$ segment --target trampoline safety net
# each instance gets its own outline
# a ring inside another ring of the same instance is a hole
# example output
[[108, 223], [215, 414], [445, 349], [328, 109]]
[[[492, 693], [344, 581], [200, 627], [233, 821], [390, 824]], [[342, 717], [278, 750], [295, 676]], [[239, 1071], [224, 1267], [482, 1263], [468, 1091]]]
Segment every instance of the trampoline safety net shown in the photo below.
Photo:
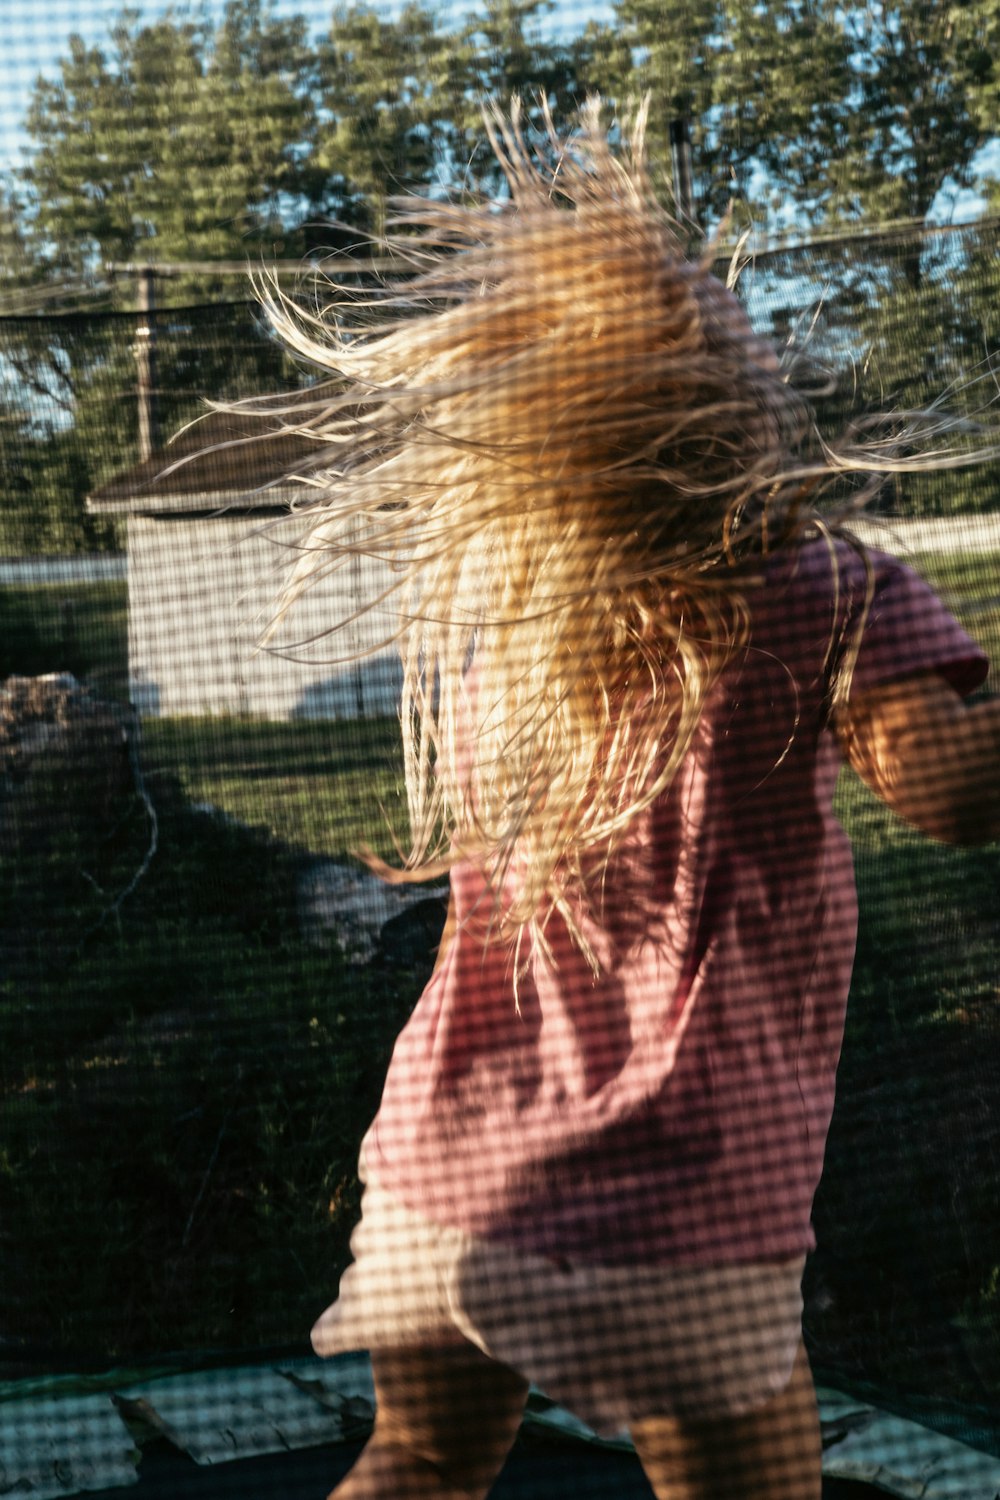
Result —
[[[168, 1449], [208, 1466], [272, 1453], [242, 1484], [254, 1494], [324, 1494], [355, 1456], [375, 1413], [369, 1347], [388, 1387], [417, 1391], [473, 1469], [527, 1412], [495, 1494], [605, 1494], [673, 1494], [657, 1467], [657, 1389], [677, 1378], [664, 1415], [713, 1423], [786, 1390], [799, 1318], [818, 1390], [827, 1493], [875, 1479], [901, 1496], [919, 1472], [935, 1495], [986, 1497], [1000, 1488], [1000, 1037], [996, 843], [928, 837], [889, 809], [844, 763], [833, 807], [850, 840], [860, 917], [830, 1135], [808, 1071], [832, 1064], [840, 1034], [808, 1012], [820, 978], [804, 964], [844, 882], [801, 856], [789, 894], [768, 887], [767, 859], [814, 836], [788, 826], [822, 816], [774, 799], [752, 814], [775, 763], [766, 736], [787, 709], [788, 663], [745, 688], [765, 695], [731, 723], [764, 736], [727, 761], [725, 724], [716, 721], [712, 769], [684, 792], [729, 800], [710, 855], [677, 854], [678, 793], [653, 806], [635, 860], [653, 861], [669, 901], [754, 927], [733, 958], [710, 943], [674, 963], [677, 933], [632, 903], [635, 869], [609, 864], [602, 896], [629, 939], [591, 964], [558, 911], [519, 974], [471, 859], [449, 874], [393, 885], [372, 864], [398, 864], [410, 832], [399, 715], [404, 669], [389, 623], [400, 562], [356, 522], [338, 558], [261, 645], [304, 533], [288, 506], [315, 446], [297, 432], [254, 443], [239, 411], [204, 416], [205, 403], [292, 391], [305, 400], [314, 374], [285, 351], [255, 304], [156, 283], [154, 306], [138, 313], [127, 278], [99, 310], [1, 317], [0, 583], [0, 1491], [44, 1496], [146, 1483]], [[808, 398], [827, 437], [874, 411], [923, 411], [944, 395], [973, 421], [987, 398], [966, 377], [996, 358], [997, 228], [987, 220], [960, 228], [835, 239], [752, 256], [738, 286], [755, 331], [779, 349], [802, 342], [827, 379]], [[882, 563], [857, 681], [884, 684], [868, 658], [898, 650], [902, 675], [936, 671], [966, 695], [969, 714], [996, 694], [1000, 643], [1000, 468], [986, 464], [894, 476], [852, 532], [921, 579]], [[790, 1130], [823, 1158], [809, 1249], [757, 1221], [755, 1174], [790, 1203], [810, 1171], [788, 1143]], [[766, 645], [784, 587], [805, 637], [826, 574], [771, 585], [751, 628]], [[778, 758], [790, 789], [812, 699], [803, 691]], [[369, 1179], [347, 1306], [333, 1314], [362, 1207], [358, 1152], [365, 1137]], [[997, 826], [995, 727], [992, 781], [982, 752], [983, 839]], [[861, 598], [859, 554], [849, 548], [842, 581]], [[757, 819], [750, 884], [739, 837]], [[409, 1481], [387, 1469], [381, 1493], [406, 1494]], [[788, 1097], [753, 1095], [787, 1076]]]

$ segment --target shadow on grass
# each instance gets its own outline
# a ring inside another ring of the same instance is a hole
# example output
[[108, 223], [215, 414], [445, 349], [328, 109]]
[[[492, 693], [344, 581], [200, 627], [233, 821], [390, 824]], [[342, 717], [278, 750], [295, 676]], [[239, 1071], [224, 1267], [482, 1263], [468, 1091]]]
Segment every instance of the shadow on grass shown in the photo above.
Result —
[[806, 1275], [807, 1330], [817, 1363], [844, 1379], [864, 1380], [920, 1396], [949, 1397], [995, 1410], [1000, 1393], [1000, 1271], [998, 1189], [1000, 1182], [1000, 989], [1000, 928], [995, 915], [996, 849], [955, 850], [936, 845], [903, 828], [856, 787], [846, 787], [844, 811], [855, 840], [861, 915], [857, 955], [834, 1118], [815, 1213], [818, 1247]]
[[6, 971], [0, 986], [0, 1054], [4, 1087], [0, 1214], [9, 1231], [0, 1238], [0, 1319], [8, 1368], [56, 1369], [189, 1347], [229, 1349], [304, 1343], [312, 1320], [335, 1293], [359, 1199], [355, 1172], [359, 1140], [375, 1110], [391, 1046], [426, 977], [432, 954], [402, 966], [388, 957], [366, 969], [348, 966], [334, 948], [311, 948], [298, 936], [295, 903], [299, 851], [253, 830], [192, 810], [174, 779], [154, 776], [148, 785], [159, 817], [160, 850], [133, 894], [111, 918], [101, 921], [109, 893], [119, 888], [140, 857], [148, 831], [139, 799], [109, 838], [84, 847], [79, 837], [20, 864], [18, 885], [2, 922]]

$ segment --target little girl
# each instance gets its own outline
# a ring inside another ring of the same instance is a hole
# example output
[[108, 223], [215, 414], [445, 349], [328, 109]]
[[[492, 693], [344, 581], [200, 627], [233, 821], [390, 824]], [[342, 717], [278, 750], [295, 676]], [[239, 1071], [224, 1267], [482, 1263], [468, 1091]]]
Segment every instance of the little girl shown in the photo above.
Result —
[[831, 1110], [856, 931], [851, 852], [830, 808], [842, 755], [901, 816], [943, 840], [988, 839], [1000, 831], [998, 702], [963, 703], [987, 672], [982, 653], [917, 577], [889, 557], [867, 552], [820, 518], [818, 499], [843, 476], [904, 467], [887, 435], [872, 450], [824, 448], [774, 356], [704, 259], [690, 261], [644, 175], [639, 121], [630, 154], [614, 155], [590, 106], [579, 140], [527, 147], [515, 111], [489, 126], [511, 193], [501, 205], [408, 200], [395, 221], [411, 279], [309, 317], [273, 294], [269, 313], [289, 344], [334, 375], [293, 419], [317, 439], [318, 514], [286, 600], [360, 549], [392, 564], [399, 589], [373, 606], [403, 643], [402, 721], [413, 846], [399, 879], [451, 872], [451, 908], [435, 971], [395, 1049], [379, 1111], [363, 1143], [364, 1208], [338, 1298], [312, 1332], [319, 1354], [370, 1348], [379, 1407], [373, 1437], [337, 1497], [484, 1497], [516, 1434], [530, 1381], [603, 1433], [627, 1427], [657, 1497], [813, 1500], [820, 1495], [820, 1431], [801, 1329], [800, 1281]]

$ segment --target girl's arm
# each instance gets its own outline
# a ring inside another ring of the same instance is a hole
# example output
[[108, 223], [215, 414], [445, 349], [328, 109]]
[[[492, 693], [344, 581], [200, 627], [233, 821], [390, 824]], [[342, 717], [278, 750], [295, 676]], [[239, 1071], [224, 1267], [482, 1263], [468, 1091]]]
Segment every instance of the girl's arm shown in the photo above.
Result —
[[884, 685], [879, 690], [860, 694], [838, 716], [835, 726], [846, 757], [861, 779], [894, 811], [927, 834], [950, 844], [981, 844], [1000, 838], [1000, 697], [967, 704], [939, 673], [929, 672]]

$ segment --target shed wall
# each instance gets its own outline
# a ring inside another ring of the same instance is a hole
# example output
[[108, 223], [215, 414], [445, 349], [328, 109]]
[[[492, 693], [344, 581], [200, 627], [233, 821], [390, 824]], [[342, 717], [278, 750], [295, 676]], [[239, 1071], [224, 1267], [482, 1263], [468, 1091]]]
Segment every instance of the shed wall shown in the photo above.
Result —
[[352, 620], [359, 608], [387, 588], [392, 576], [385, 562], [353, 555], [338, 571], [311, 587], [268, 648], [258, 649], [259, 636], [271, 615], [296, 536], [286, 523], [271, 527], [254, 517], [130, 517], [128, 524], [129, 664], [132, 699], [143, 716], [245, 714], [272, 719], [313, 718], [342, 719], [382, 716], [396, 711], [401, 681], [398, 653], [384, 649], [353, 661], [393, 628], [389, 610]]

